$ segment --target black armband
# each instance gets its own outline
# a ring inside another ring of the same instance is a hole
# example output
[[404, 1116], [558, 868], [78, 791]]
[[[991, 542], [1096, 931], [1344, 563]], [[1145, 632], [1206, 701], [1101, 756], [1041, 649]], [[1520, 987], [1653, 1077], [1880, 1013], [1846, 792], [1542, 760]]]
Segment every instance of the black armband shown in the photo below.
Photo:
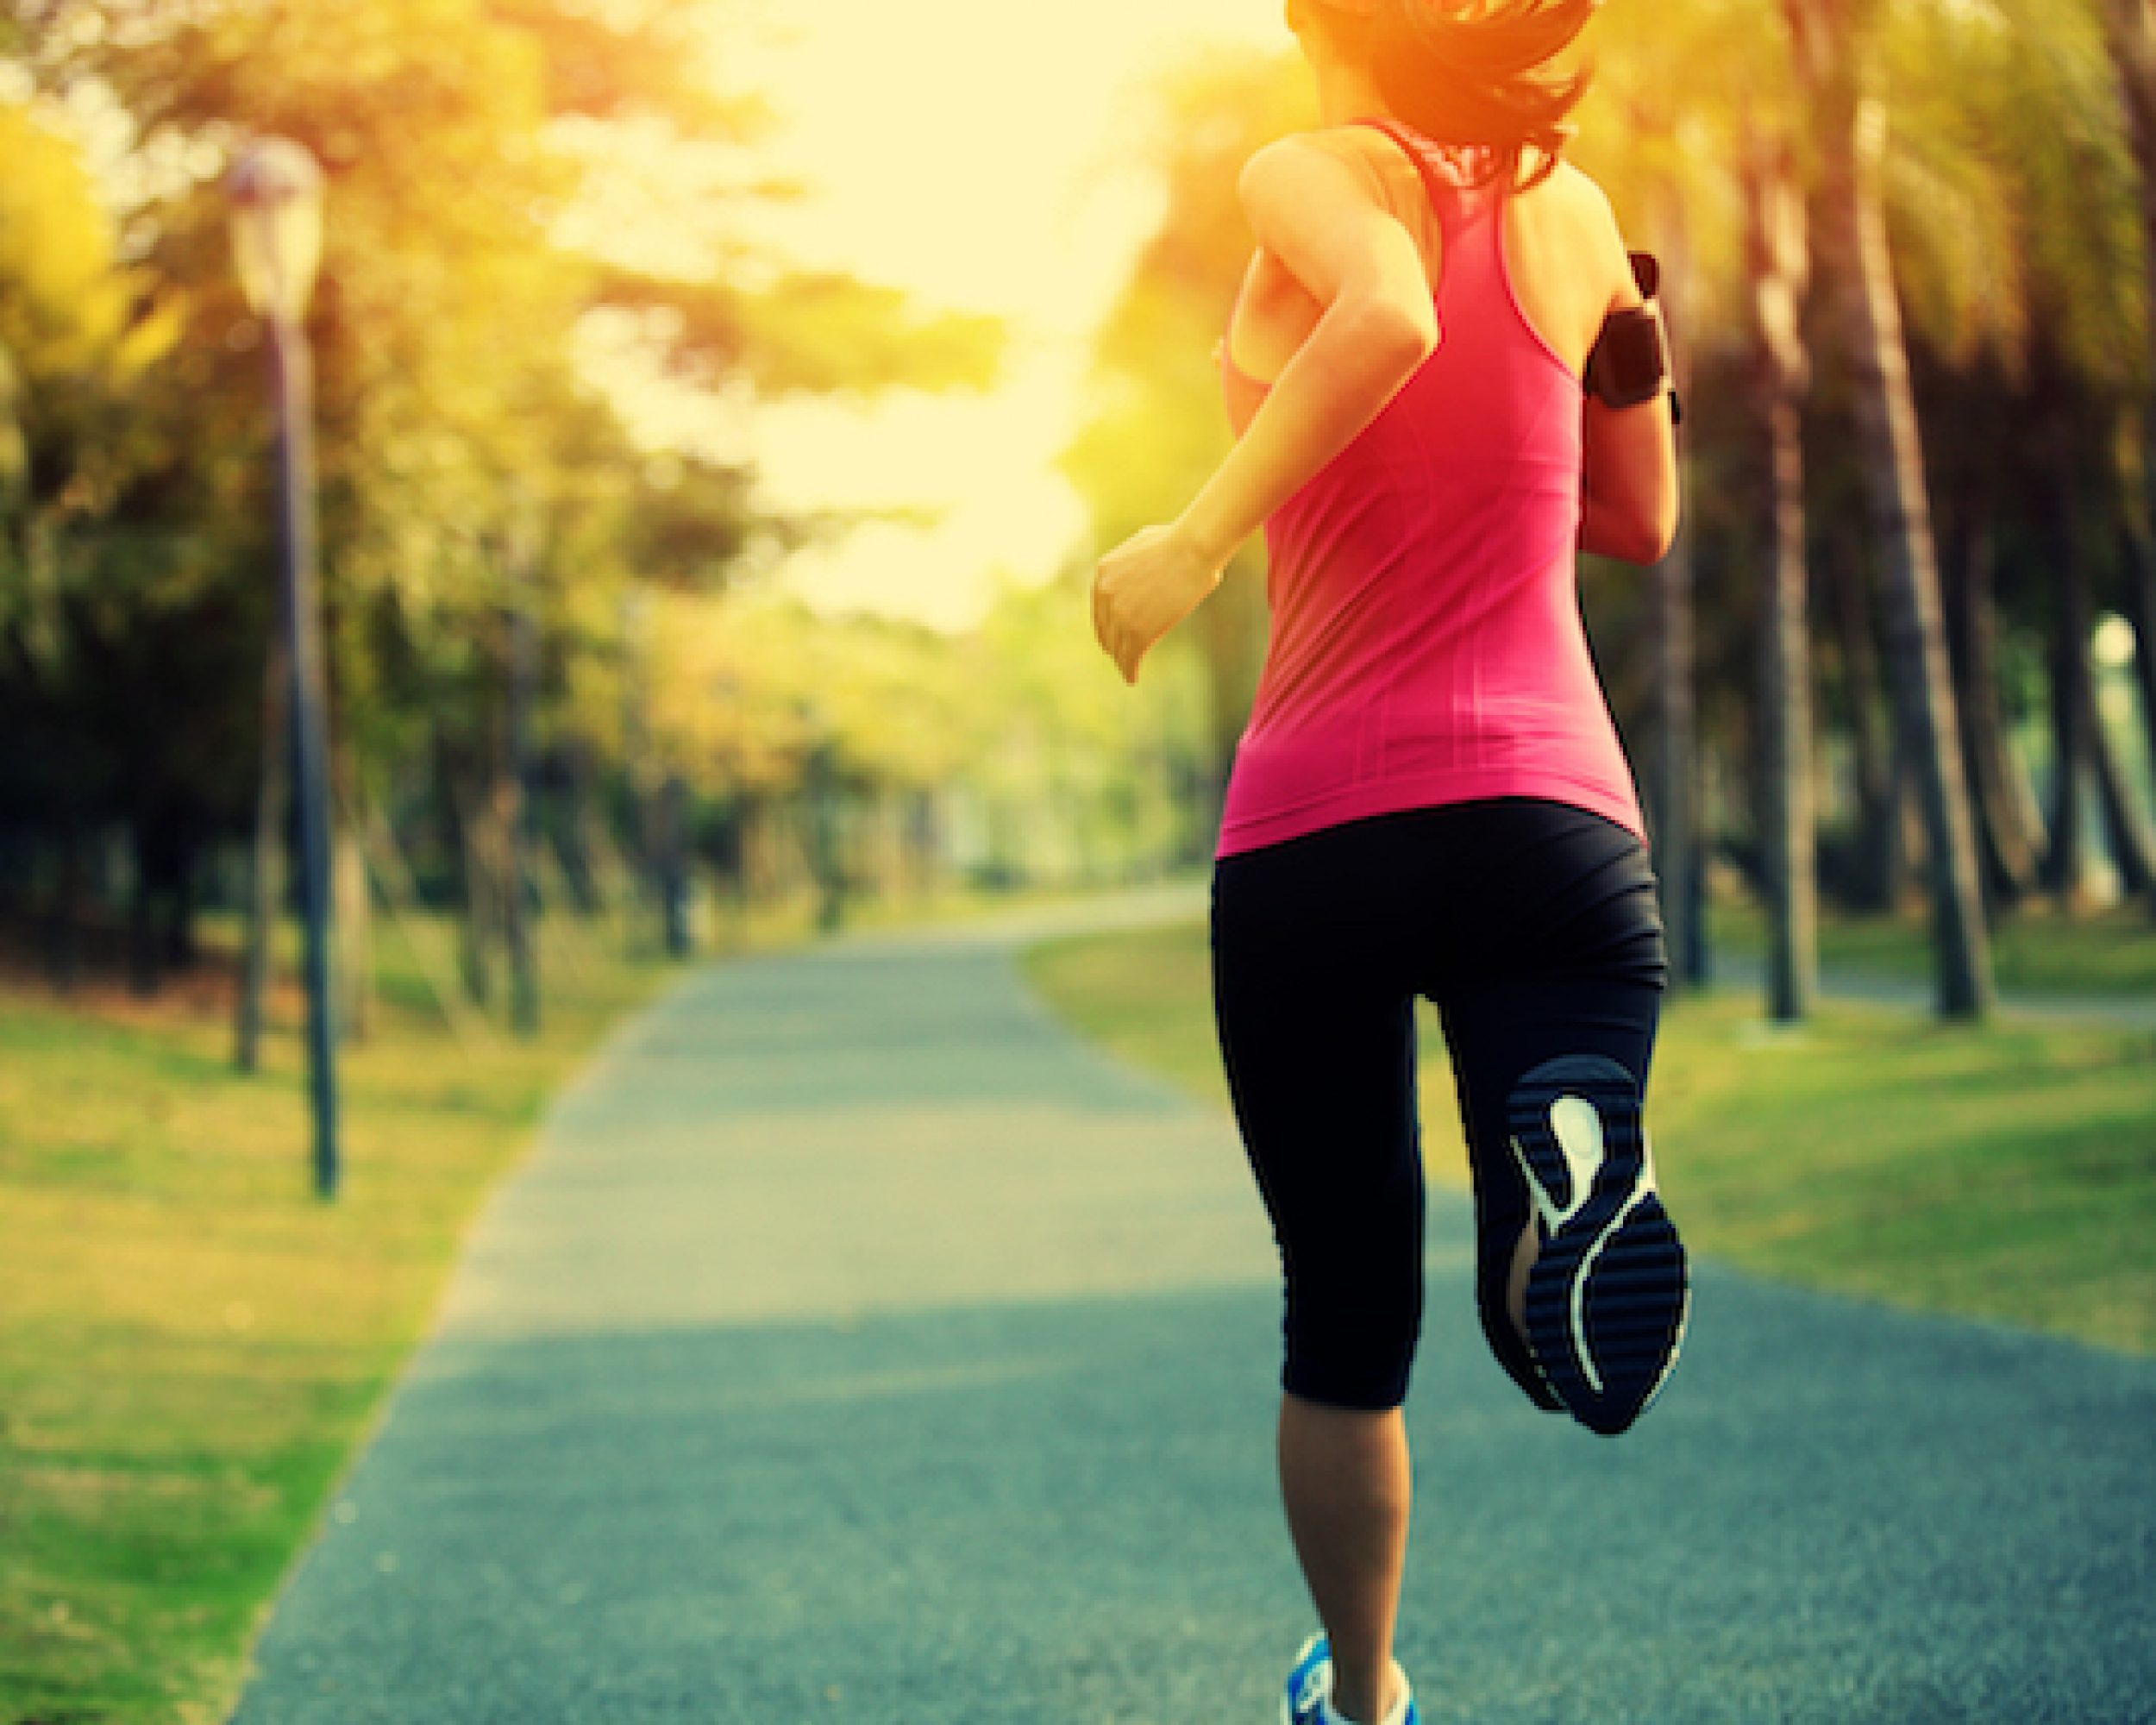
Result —
[[[1664, 323], [1656, 297], [1658, 282], [1658, 264], [1651, 254], [1638, 250], [1629, 254], [1636, 281], [1644, 297], [1642, 304], [1609, 314], [1589, 355], [1583, 382], [1608, 406], [1624, 408], [1650, 401], [1669, 386], [1670, 372]], [[1681, 406], [1673, 386], [1670, 389], [1673, 422], [1681, 419]]]

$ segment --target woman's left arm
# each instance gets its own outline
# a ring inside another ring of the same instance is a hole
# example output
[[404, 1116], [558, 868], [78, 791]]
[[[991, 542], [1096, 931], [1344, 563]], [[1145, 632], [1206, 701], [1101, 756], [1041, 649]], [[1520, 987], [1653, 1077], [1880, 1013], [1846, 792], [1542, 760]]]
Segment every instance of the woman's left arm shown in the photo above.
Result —
[[1145, 651], [1216, 587], [1228, 559], [1244, 539], [1368, 426], [1432, 351], [1438, 338], [1428, 275], [1413, 236], [1384, 204], [1379, 183], [1322, 147], [1292, 135], [1260, 148], [1244, 166], [1238, 188], [1261, 246], [1273, 253], [1324, 309], [1311, 334], [1284, 367], [1230, 453], [1175, 522], [1143, 530], [1099, 561], [1093, 592], [1095, 634], [1132, 684]]

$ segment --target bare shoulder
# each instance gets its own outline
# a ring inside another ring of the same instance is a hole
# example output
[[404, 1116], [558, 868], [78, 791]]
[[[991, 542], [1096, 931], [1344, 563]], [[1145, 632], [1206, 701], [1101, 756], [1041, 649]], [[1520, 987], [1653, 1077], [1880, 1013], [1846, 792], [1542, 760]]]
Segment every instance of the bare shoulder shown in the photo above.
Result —
[[1371, 131], [1369, 128], [1341, 127], [1287, 134], [1260, 147], [1245, 160], [1238, 184], [1246, 201], [1275, 188], [1290, 190], [1308, 185], [1313, 175], [1332, 178], [1343, 164], [1374, 190], [1382, 191], [1382, 180], [1373, 167], [1370, 156], [1349, 133]]
[[1569, 159], [1560, 158], [1544, 185], [1574, 209], [1601, 212], [1614, 221], [1614, 211], [1605, 191], [1591, 175]]
[[1615, 210], [1604, 190], [1589, 173], [1568, 160], [1560, 159], [1550, 175], [1528, 194], [1589, 242], [1617, 244], [1621, 250]]
[[1563, 226], [1571, 246], [1589, 260], [1596, 276], [1608, 280], [1611, 309], [1637, 302], [1639, 296], [1632, 274], [1626, 243], [1613, 203], [1599, 183], [1573, 162], [1561, 159], [1551, 174], [1532, 195], [1549, 198], [1545, 206]]

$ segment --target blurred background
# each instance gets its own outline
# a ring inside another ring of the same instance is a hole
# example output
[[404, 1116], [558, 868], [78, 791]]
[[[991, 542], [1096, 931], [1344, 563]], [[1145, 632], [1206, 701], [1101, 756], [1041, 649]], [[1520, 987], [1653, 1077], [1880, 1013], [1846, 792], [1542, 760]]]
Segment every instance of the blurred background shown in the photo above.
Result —
[[[1054, 6], [852, 0], [14, 0], [0, 23], [0, 1286], [11, 1326], [0, 1476], [0, 1721], [94, 1693], [110, 1717], [197, 1716], [365, 1411], [422, 1322], [462, 1220], [575, 1061], [680, 963], [1013, 899], [1203, 880], [1266, 641], [1261, 543], [1125, 687], [1092, 637], [1087, 589], [1101, 549], [1179, 509], [1228, 446], [1212, 354], [1251, 243], [1233, 185], [1257, 145], [1315, 121], [1311, 90], [1273, 0]], [[1938, 1018], [1981, 1020], [2002, 987], [2156, 1000], [2156, 582], [2149, 283], [2156, 268], [2156, 24], [2137, 0], [1610, 0], [1585, 40], [1594, 78], [1571, 155], [1609, 191], [1630, 243], [1658, 254], [1683, 400], [1684, 528], [1655, 569], [1584, 560], [1583, 607], [1650, 819], [1681, 993], [1739, 974], [1783, 1025], [1812, 1014], [1822, 954], [1924, 988]], [[337, 1231], [295, 1203], [311, 1117], [317, 1192], [337, 1189], [325, 1133], [366, 1170]], [[2081, 1329], [2147, 1346], [2151, 1293], [2140, 1270]], [[2102, 1115], [2143, 1170], [2156, 1134], [2146, 1086]], [[268, 202], [241, 169], [263, 139], [298, 145]], [[235, 1546], [165, 1545], [177, 1500]], [[265, 248], [284, 306], [241, 279], [235, 247]], [[235, 1424], [225, 1373], [246, 1346], [250, 1396]]]
[[[282, 708], [268, 333], [233, 269], [228, 171], [251, 135], [294, 138], [322, 165], [322, 266], [303, 323], [314, 360], [320, 574], [340, 974], [361, 1034], [388, 920], [457, 947], [428, 974], [483, 1006], [534, 916], [636, 922], [681, 950], [805, 895], [818, 912], [950, 885], [1123, 881], [1201, 862], [1264, 647], [1258, 545], [1129, 692], [1102, 674], [1082, 599], [1096, 549], [1176, 509], [1225, 446], [1210, 353], [1247, 247], [1232, 169], [1257, 141], [1310, 120], [1303, 75], [1269, 7], [1115, 8], [1023, 20], [958, 0], [913, 9], [729, 6], [178, 7], [18, 4], [6, 41], [0, 411], [0, 891], [10, 946], [57, 978], [122, 964], [138, 991], [232, 969], [274, 902], [285, 777], [262, 723]], [[1684, 4], [1645, 22], [1618, 0], [1597, 25], [1576, 158], [1609, 189], [1633, 242], [1663, 256], [1689, 406], [1684, 543], [1656, 573], [1589, 565], [1584, 607], [1689, 950], [1703, 882], [1720, 868], [1776, 900], [1881, 908], [1912, 901], [1944, 837], [1956, 918], [2043, 894], [2080, 910], [2150, 894], [2151, 564], [2147, 491], [2143, 45], [2134, 9], [2089, 0], [1811, 8], [1800, 41], [1771, 7]]]

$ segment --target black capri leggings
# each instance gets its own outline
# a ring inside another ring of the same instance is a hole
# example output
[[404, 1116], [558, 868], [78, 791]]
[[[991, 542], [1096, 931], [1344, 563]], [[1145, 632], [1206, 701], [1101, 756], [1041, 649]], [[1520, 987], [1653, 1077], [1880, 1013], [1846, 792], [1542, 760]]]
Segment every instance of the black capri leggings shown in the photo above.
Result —
[[1526, 1182], [1507, 1145], [1507, 1100], [1523, 1072], [1562, 1053], [1607, 1054], [1634, 1076], [1641, 1104], [1669, 967], [1655, 877], [1640, 839], [1613, 819], [1576, 806], [1539, 797], [1506, 795], [1366, 817], [1215, 861], [1210, 908], [1215, 1021], [1237, 1120], [1281, 1252], [1284, 1286], [1284, 1388], [1302, 1397], [1340, 1406], [1385, 1409], [1404, 1401], [1422, 1314], [1425, 1205], [1416, 1095], [1415, 995], [1433, 1000], [1450, 1054], [1474, 1180], [1479, 1316], [1496, 1358], [1539, 1406], [1556, 1408], [1512, 1327], [1504, 1302], [1512, 1256], [1530, 1209]]

